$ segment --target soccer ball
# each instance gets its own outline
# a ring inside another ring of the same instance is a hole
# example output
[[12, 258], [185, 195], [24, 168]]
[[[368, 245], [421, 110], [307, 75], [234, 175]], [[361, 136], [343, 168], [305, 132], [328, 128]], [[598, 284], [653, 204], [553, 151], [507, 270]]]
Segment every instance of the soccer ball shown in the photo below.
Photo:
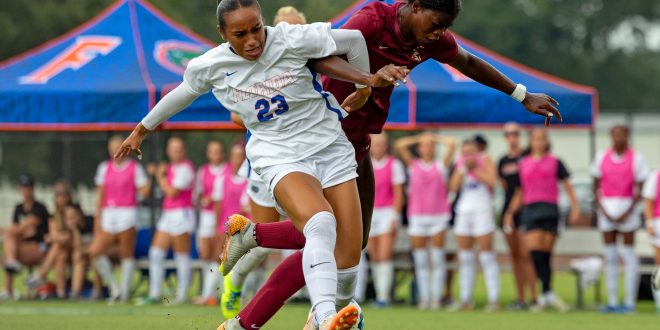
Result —
[[660, 266], [656, 266], [653, 271], [651, 279], [652, 286], [654, 290], [659, 290], [660, 288]]

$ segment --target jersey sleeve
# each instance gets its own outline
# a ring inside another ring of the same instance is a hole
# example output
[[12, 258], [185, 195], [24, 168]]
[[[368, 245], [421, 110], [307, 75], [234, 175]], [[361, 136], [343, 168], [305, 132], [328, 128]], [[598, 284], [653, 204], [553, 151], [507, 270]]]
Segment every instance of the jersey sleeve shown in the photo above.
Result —
[[285, 23], [281, 23], [277, 25], [276, 29], [280, 29], [288, 48], [294, 53], [302, 58], [311, 59], [327, 57], [333, 54], [336, 50], [337, 46], [331, 34], [331, 27], [330, 23], [316, 23], [301, 25], [290, 25]]
[[186, 166], [177, 166], [174, 170], [174, 177], [172, 181], [172, 187], [182, 190], [189, 189], [193, 183], [195, 175], [194, 171], [190, 167]]
[[406, 180], [406, 175], [404, 167], [401, 161], [397, 159], [394, 159], [392, 169], [392, 184], [395, 185], [404, 184]]
[[374, 40], [382, 33], [383, 27], [383, 21], [381, 17], [368, 8], [364, 8], [352, 16], [345, 24], [340, 27], [343, 29], [349, 29], [358, 30], [362, 32], [362, 34], [367, 42]]
[[569, 178], [570, 178], [570, 173], [564, 164], [561, 160], [557, 160], [558, 164], [558, 171], [557, 176], [560, 181], [563, 181]]
[[94, 181], [96, 186], [102, 186], [104, 183], [104, 181], [107, 169], [107, 161], [102, 162], [98, 166], [95, 174]]
[[605, 153], [601, 152], [599, 152], [592, 162], [590, 169], [590, 173], [592, 177], [597, 178], [601, 178], [602, 174], [600, 170], [600, 167]]
[[217, 202], [218, 201], [222, 200], [224, 197], [224, 176], [218, 176], [214, 181], [213, 185], [213, 189], [212, 196], [211, 195], [212, 200]]
[[148, 178], [143, 166], [139, 164], [137, 164], [135, 170], [135, 187], [140, 188], [145, 187], [148, 183]]
[[654, 200], [656, 198], [657, 194], [657, 187], [658, 187], [657, 183], [658, 173], [654, 171], [646, 180], [643, 187], [642, 194], [643, 198]]
[[635, 152], [634, 162], [635, 180], [637, 182], [644, 182], [644, 181], [648, 176], [650, 174], [650, 170], [647, 165], [643, 156], [640, 152]]
[[451, 61], [455, 58], [459, 51], [459, 47], [452, 33], [447, 30], [438, 41], [433, 53], [432, 58], [442, 63], [447, 63]]
[[209, 70], [210, 66], [202, 55], [202, 56], [190, 60], [184, 74], [182, 86], [183, 84], [191, 92], [197, 95], [204, 94], [210, 90], [212, 86], [209, 76]]

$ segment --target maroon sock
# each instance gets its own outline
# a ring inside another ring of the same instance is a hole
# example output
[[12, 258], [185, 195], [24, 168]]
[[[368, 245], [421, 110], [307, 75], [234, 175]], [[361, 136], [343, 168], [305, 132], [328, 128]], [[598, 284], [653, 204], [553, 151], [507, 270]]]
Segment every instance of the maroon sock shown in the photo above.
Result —
[[306, 241], [304, 235], [299, 231], [295, 227], [290, 220], [273, 223], [259, 223], [255, 224], [255, 234], [258, 246], [266, 248], [281, 249], [302, 249], [304, 246]]
[[274, 316], [287, 300], [299, 290], [305, 286], [305, 281], [302, 266], [302, 253], [298, 251], [283, 260], [279, 266], [272, 273], [262, 287], [251, 300], [240, 312], [237, 317], [241, 326], [245, 329], [257, 329], [261, 327]]

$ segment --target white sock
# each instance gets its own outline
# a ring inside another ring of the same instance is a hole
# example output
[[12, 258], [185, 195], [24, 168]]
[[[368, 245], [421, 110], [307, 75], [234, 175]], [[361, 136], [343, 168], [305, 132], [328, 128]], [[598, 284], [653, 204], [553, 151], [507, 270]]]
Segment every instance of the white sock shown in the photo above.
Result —
[[316, 319], [319, 324], [325, 318], [336, 313], [335, 305], [336, 301], [337, 285], [337, 270], [334, 252], [336, 241], [336, 219], [332, 213], [325, 211], [316, 214], [310, 218], [304, 227], [303, 232], [306, 238], [306, 242], [303, 252], [303, 271], [310, 297], [312, 308], [316, 310]]
[[446, 273], [446, 257], [444, 249], [433, 247], [431, 249], [432, 272], [431, 270], [431, 301], [435, 302], [439, 302], [444, 292]]
[[394, 277], [394, 269], [392, 261], [384, 261], [386, 262], [374, 263], [372, 264], [373, 276], [374, 285], [376, 293], [376, 299], [381, 302], [389, 303], [391, 290]]
[[415, 270], [415, 274], [418, 292], [419, 302], [430, 302], [430, 281], [429, 258], [429, 254], [426, 248], [420, 249], [413, 249], [413, 255]]
[[250, 273], [266, 259], [271, 250], [272, 249], [260, 247], [256, 247], [251, 250], [244, 256], [238, 261], [236, 265], [232, 271], [232, 275], [231, 280], [232, 284], [237, 287], [242, 287], [245, 282], [245, 280]]
[[121, 260], [121, 273], [120, 292], [120, 296], [121, 300], [125, 301], [129, 299], [130, 295], [130, 290], [133, 278], [133, 274], [135, 266], [135, 258], [125, 258]]
[[336, 310], [339, 310], [347, 306], [351, 301], [353, 299], [357, 283], [357, 278], [359, 265], [350, 268], [344, 269], [338, 269], [337, 274], [337, 282], [336, 305]]
[[180, 254], [175, 254], [175, 260], [177, 271], [177, 290], [176, 299], [180, 301], [186, 300], [190, 282], [191, 276], [191, 261], [190, 257], [188, 253], [182, 253]]
[[634, 250], [634, 247], [629, 245], [625, 245], [622, 249], [621, 254], [624, 264], [625, 291], [624, 304], [628, 307], [634, 308], [636, 305], [640, 277], [639, 272], [639, 260]]
[[112, 268], [112, 264], [107, 256], [98, 256], [95, 261], [95, 265], [101, 277], [107, 284], [112, 292], [117, 292], [118, 288], [113, 272]]
[[218, 262], [211, 261], [213, 262], [207, 262], [202, 269], [203, 271], [203, 286], [201, 296], [204, 298], [210, 298], [216, 296], [216, 289], [220, 280], [220, 273], [218, 270], [219, 265]]
[[656, 307], [656, 309], [660, 310], [660, 288], [658, 289], [653, 289], [652, 287], [652, 291]]
[[472, 301], [472, 297], [474, 286], [476, 274], [476, 259], [475, 252], [471, 250], [459, 250], [458, 257], [459, 257], [460, 283], [460, 303], [468, 303]]
[[164, 280], [165, 272], [163, 263], [165, 258], [165, 251], [155, 247], [151, 247], [149, 251], [149, 284], [150, 288], [149, 293], [149, 297], [155, 299], [160, 299], [161, 295], [161, 287]]
[[484, 275], [487, 288], [488, 298], [488, 303], [497, 303], [499, 300], [500, 280], [499, 279], [499, 268], [496, 257], [495, 253], [491, 251], [483, 251], [485, 252], [480, 252], [479, 257], [480, 262]]
[[[366, 258], [366, 253], [362, 250], [360, 262], [358, 266], [357, 282], [354, 297], [355, 300], [360, 303], [364, 301], [366, 293], [369, 271], [369, 266], [368, 262]], [[374, 280], [375, 282], [375, 275]], [[373, 267], [372, 270], [373, 273]]]
[[607, 244], [604, 248], [604, 271], [607, 285], [608, 299], [608, 306], [619, 306], [618, 297], [618, 266], [619, 262], [617, 248], [616, 244]]

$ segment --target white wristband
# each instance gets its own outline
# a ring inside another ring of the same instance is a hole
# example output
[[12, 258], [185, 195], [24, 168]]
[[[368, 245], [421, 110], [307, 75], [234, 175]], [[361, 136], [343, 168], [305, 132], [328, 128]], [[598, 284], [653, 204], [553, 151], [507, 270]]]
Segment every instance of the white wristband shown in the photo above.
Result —
[[359, 84], [355, 84], [356, 89], [361, 89], [369, 87], [369, 86]]
[[527, 90], [526, 86], [525, 86], [521, 84], [517, 84], [516, 87], [510, 96], [519, 102], [523, 102], [523, 101], [525, 98]]

